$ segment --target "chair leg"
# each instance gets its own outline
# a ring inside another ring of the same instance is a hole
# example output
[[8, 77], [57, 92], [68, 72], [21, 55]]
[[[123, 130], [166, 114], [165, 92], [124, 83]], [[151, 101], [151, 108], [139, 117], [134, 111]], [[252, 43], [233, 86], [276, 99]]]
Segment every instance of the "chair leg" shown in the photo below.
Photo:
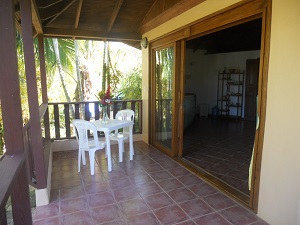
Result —
[[124, 141], [120, 139], [118, 140], [119, 154], [119, 162], [123, 162], [123, 158], [124, 146]]
[[83, 160], [83, 165], [86, 165], [86, 161], [85, 152], [83, 149], [81, 152], [82, 162]]
[[79, 148], [78, 153], [78, 172], [80, 172], [81, 162], [81, 151]]
[[91, 175], [94, 175], [95, 169], [95, 152], [94, 151], [90, 151], [89, 154], [90, 165], [90, 169]]

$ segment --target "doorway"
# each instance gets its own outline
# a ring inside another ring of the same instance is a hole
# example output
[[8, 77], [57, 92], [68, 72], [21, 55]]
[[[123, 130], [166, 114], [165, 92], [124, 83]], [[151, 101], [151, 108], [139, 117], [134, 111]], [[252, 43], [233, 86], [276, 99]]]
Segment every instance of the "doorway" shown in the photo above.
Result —
[[[262, 18], [260, 18], [190, 40], [186, 41], [185, 70], [185, 91], [186, 95], [184, 104], [185, 108], [184, 114], [190, 115], [184, 121], [183, 147], [182, 152], [183, 159], [192, 166], [217, 180], [222, 185], [229, 186], [244, 195], [250, 198], [249, 183], [249, 169], [255, 137], [256, 128], [256, 98], [258, 90], [259, 59], [260, 55]], [[193, 101], [189, 100], [193, 95]]]

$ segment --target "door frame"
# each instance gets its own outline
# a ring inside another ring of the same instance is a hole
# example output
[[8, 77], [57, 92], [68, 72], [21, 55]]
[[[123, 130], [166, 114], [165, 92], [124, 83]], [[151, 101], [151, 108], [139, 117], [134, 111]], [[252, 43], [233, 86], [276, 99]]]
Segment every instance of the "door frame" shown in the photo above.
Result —
[[[173, 152], [170, 156], [175, 157], [177, 156], [182, 157], [182, 152], [183, 124], [183, 112], [182, 108], [184, 88], [184, 52], [185, 41], [191, 39], [209, 34], [217, 31], [253, 20], [258, 18], [262, 18], [261, 48], [260, 57], [259, 75], [258, 86], [258, 104], [259, 128], [256, 132], [255, 137], [253, 160], [250, 198], [247, 200], [242, 199], [241, 201], [255, 212], [257, 212], [258, 206], [258, 201], [261, 165], [263, 145], [266, 114], [267, 88], [270, 45], [271, 21], [271, 0], [246, 0], [235, 4], [187, 25], [181, 29], [152, 41], [149, 46], [151, 50], [150, 55], [151, 62], [150, 65], [153, 64], [152, 57], [154, 49], [170, 43], [176, 43], [181, 49], [179, 58], [175, 60], [175, 75], [178, 78], [176, 88], [176, 93], [175, 98], [178, 102], [173, 110], [174, 116], [177, 113], [179, 126], [175, 128], [174, 133], [178, 132], [177, 135], [179, 138], [178, 145], [173, 145]], [[153, 69], [151, 66], [150, 76], [150, 89], [152, 84], [151, 80]], [[150, 126], [150, 134], [153, 125], [151, 121]], [[150, 94], [150, 109], [151, 105], [152, 94]], [[152, 144], [152, 139], [150, 136], [150, 144]]]

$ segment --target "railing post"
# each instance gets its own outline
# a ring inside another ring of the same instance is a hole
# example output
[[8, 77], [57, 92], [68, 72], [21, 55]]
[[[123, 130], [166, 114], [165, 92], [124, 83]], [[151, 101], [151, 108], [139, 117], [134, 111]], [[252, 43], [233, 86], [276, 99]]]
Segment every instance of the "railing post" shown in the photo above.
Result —
[[79, 119], [80, 117], [80, 105], [76, 103], [75, 106], [75, 119]]
[[56, 138], [60, 138], [60, 129], [59, 114], [59, 109], [58, 104], [55, 104], [54, 107], [54, 118], [55, 122], [54, 120], [55, 124], [55, 136]]
[[99, 108], [99, 104], [100, 103], [96, 102], [95, 101], [94, 106], [95, 120], [99, 120], [100, 116]]
[[116, 115], [118, 110], [118, 102], [115, 102], [114, 100], [113, 105], [113, 117], [114, 119]]
[[127, 107], [127, 102], [123, 102], [122, 105], [122, 109], [126, 109]]
[[[8, 0], [1, 0], [0, 9], [0, 81], [0, 96], [2, 108], [2, 115], [6, 148], [6, 155], [12, 155], [24, 153], [23, 134], [22, 109], [21, 108], [20, 89], [18, 71], [18, 66], [16, 46], [15, 11], [14, 1]], [[23, 163], [20, 173], [17, 171], [7, 171], [6, 173], [9, 177], [18, 174], [16, 178], [15, 187], [11, 193], [13, 210], [14, 224], [18, 225], [23, 224], [32, 224], [32, 220], [29, 195], [29, 187], [26, 174], [26, 169]], [[2, 205], [2, 197], [0, 210], [2, 211], [5, 206]], [[3, 216], [4, 211], [0, 213], [1, 217]], [[5, 177], [1, 175], [1, 179], [5, 179]], [[4, 219], [0, 219], [1, 224]], [[0, 163], [4, 163], [2, 159]]]
[[69, 104], [64, 104], [65, 120], [66, 136], [66, 137], [70, 137], [71, 136], [70, 133], [70, 117]]
[[48, 141], [50, 138], [50, 127], [49, 114], [49, 110], [48, 106], [46, 112], [45, 110], [44, 119], [44, 125], [45, 133], [45, 137]]
[[21, 225], [28, 224], [28, 225], [32, 224], [32, 220], [30, 202], [27, 200], [30, 198], [29, 193], [29, 186], [27, 182], [26, 171], [25, 163], [23, 161], [23, 165], [21, 167], [18, 177], [16, 177], [13, 188], [12, 189], [12, 193], [11, 197], [12, 205], [13, 220], [15, 225]]
[[89, 103], [84, 103], [85, 113], [85, 120], [90, 121], [90, 114], [89, 107]]

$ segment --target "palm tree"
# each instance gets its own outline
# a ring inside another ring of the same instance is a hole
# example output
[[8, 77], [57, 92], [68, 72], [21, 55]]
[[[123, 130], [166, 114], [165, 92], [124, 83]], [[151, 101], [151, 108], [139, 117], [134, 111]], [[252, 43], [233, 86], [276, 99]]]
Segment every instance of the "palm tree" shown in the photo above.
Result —
[[[65, 96], [68, 102], [71, 102], [71, 100], [68, 93], [64, 79], [63, 72], [63, 65], [62, 63], [63, 59], [70, 59], [67, 57], [74, 56], [75, 50], [72, 55], [65, 54], [66, 57], [61, 57], [62, 54], [60, 53], [67, 53], [65, 52], [68, 46], [62, 46], [65, 48], [59, 48], [59, 43], [57, 38], [53, 38], [52, 40], [54, 48], [53, 47], [54, 51], [56, 60], [56, 63], [58, 70], [62, 86]], [[68, 44], [69, 44], [73, 42], [65, 42]], [[71, 66], [73, 64], [71, 63], [68, 65]], [[72, 45], [72, 50], [74, 50], [74, 49]], [[72, 53], [72, 52], [68, 51], [68, 53]], [[61, 50], [65, 49], [64, 50], [64, 51]], [[65, 65], [67, 65], [66, 63]]]

